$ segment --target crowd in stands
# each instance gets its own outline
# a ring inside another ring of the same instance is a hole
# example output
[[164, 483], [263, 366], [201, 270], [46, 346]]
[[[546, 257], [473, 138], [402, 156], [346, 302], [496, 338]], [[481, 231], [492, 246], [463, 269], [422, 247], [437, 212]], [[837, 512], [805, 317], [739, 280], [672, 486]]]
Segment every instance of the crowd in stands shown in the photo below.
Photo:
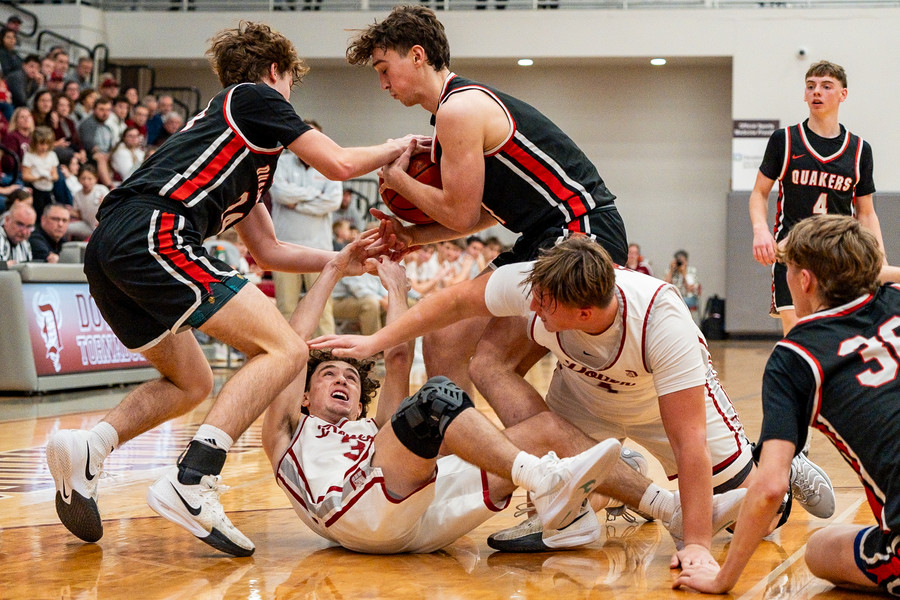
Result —
[[[63, 240], [86, 240], [97, 224], [96, 212], [104, 196], [133, 173], [156, 148], [184, 124], [186, 116], [177, 111], [171, 96], [140, 98], [137, 88], [122, 89], [114, 75], [104, 74], [94, 80], [94, 62], [89, 56], [82, 56], [73, 61], [65, 47], [58, 46], [41, 55], [20, 49], [17, 18], [12, 17], [0, 31], [0, 197], [4, 226], [0, 238], [0, 259], [12, 264], [27, 256], [34, 261], [52, 261], [46, 256], [39, 256], [21, 249], [15, 254], [13, 248], [22, 244], [33, 246], [46, 210], [50, 209], [57, 217], [63, 207], [67, 214], [67, 227], [63, 232]], [[5, 226], [9, 210], [17, 201], [30, 205], [36, 216], [26, 239], [20, 240], [20, 231], [10, 237], [11, 225]]]

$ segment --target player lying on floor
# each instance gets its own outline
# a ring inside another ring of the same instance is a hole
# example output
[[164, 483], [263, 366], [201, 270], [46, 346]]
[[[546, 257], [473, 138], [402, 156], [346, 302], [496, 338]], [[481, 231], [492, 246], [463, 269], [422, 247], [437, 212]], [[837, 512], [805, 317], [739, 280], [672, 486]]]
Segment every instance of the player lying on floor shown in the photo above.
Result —
[[[575, 432], [568, 437], [581, 451], [603, 439], [628, 437], [651, 452], [661, 462], [669, 479], [677, 478], [683, 513], [683, 535], [672, 563], [716, 565], [709, 551], [712, 535], [718, 530], [724, 515], [737, 516], [715, 502], [714, 494], [748, 486], [754, 475], [751, 447], [737, 414], [719, 382], [703, 338], [674, 286], [615, 266], [603, 247], [584, 235], [562, 241], [533, 262], [506, 265], [488, 274], [425, 298], [401, 317], [372, 336], [327, 336], [310, 342], [310, 347], [331, 346], [339, 356], [365, 356], [460, 319], [488, 315], [521, 318], [520, 325], [537, 342], [552, 351], [558, 360], [545, 400], [531, 385], [512, 387], [504, 402], [515, 402], [534, 395], [527, 405], [540, 405], [565, 418]], [[621, 463], [597, 489], [650, 516], [663, 519], [675, 496]], [[488, 539], [492, 547], [515, 551], [571, 546], [567, 534], [530, 519], [518, 527], [495, 534]], [[791, 480], [802, 493], [808, 509], [819, 509], [825, 518], [834, 510], [834, 495], [826, 476], [802, 455], [796, 459]], [[585, 529], [592, 523], [598, 537], [600, 527], [592, 516], [578, 522]], [[789, 515], [789, 496], [782, 516]]]
[[[520, 448], [543, 452], [566, 443], [554, 424], [560, 419], [548, 413], [503, 433], [475, 408], [468, 396], [447, 378], [431, 378], [418, 392], [408, 398], [412, 350], [406, 343], [385, 352], [386, 376], [374, 418], [364, 418], [379, 383], [370, 377], [374, 362], [338, 359], [323, 351], [313, 352], [305, 370], [269, 407], [263, 424], [263, 446], [275, 470], [276, 478], [303, 522], [321, 536], [354, 551], [376, 553], [429, 552], [441, 548], [478, 526], [508, 504], [509, 497], [518, 485], [530, 491], [539, 515], [558, 528], [568, 526], [580, 513], [581, 505], [617, 460], [622, 445], [616, 440], [605, 441], [571, 458], [559, 459], [552, 451], [539, 458]], [[311, 335], [331, 290], [351, 262], [365, 261], [364, 245], [355, 241], [330, 262], [294, 313], [290, 324], [304, 339]], [[395, 319], [407, 306], [408, 284], [403, 266], [384, 258], [373, 262], [389, 294], [388, 320]], [[442, 444], [455, 455], [437, 458]]]
[[878, 239], [850, 216], [822, 215], [809, 218], [796, 225], [777, 255], [787, 266], [787, 280], [799, 321], [775, 347], [764, 370], [762, 391], [763, 421], [760, 437], [759, 476], [750, 487], [722, 570], [705, 568], [701, 565], [686, 567], [674, 585], [719, 595], [733, 588], [764, 535], [785, 491], [786, 476], [796, 449], [803, 447], [810, 426], [819, 430], [831, 441], [860, 478], [877, 525], [836, 524], [817, 530], [808, 540], [805, 558], [812, 573], [837, 585], [900, 596], [900, 576], [898, 550], [900, 539], [900, 481], [897, 476], [900, 465], [900, 381], [898, 377], [900, 344], [900, 284], [878, 285], [879, 271], [885, 279]]

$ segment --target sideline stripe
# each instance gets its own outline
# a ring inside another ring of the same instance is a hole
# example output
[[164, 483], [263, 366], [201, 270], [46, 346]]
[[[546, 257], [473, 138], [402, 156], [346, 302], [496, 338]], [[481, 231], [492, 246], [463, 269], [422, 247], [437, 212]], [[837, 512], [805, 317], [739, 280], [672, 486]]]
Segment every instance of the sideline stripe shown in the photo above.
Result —
[[[793, 565], [796, 561], [802, 557], [808, 544], [804, 544], [792, 555], [776, 568], [765, 578], [761, 580], [752, 588], [737, 599], [740, 600], [747, 600], [758, 597], [772, 581]], [[832, 521], [827, 524], [829, 525], [843, 523], [854, 514], [865, 501], [865, 497], [857, 500], [836, 518]]]

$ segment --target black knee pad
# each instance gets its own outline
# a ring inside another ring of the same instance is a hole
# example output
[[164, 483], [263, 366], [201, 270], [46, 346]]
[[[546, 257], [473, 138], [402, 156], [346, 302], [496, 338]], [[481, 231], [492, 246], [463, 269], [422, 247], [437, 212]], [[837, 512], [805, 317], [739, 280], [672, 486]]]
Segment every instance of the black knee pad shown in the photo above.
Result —
[[430, 378], [419, 391], [403, 401], [391, 419], [392, 429], [399, 440], [405, 447], [418, 456], [429, 459], [438, 455], [447, 426], [464, 410], [474, 406], [471, 400], [466, 393], [446, 377], [441, 376]]

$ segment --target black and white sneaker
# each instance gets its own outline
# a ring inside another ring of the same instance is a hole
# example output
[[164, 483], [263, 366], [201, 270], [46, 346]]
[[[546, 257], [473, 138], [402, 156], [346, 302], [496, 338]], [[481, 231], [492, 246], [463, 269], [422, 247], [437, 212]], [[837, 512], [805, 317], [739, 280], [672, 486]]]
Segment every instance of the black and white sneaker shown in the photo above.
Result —
[[229, 488], [219, 483], [221, 477], [212, 475], [204, 475], [199, 484], [193, 485], [182, 484], [178, 480], [178, 467], [172, 467], [149, 488], [147, 494], [147, 502], [152, 509], [166, 519], [183, 527], [202, 541], [220, 551], [240, 557], [251, 556], [255, 549], [254, 544], [235, 527], [227, 517], [219, 500], [220, 494]]
[[97, 484], [102, 471], [103, 456], [91, 451], [89, 440], [91, 432], [79, 430], [60, 430], [53, 434], [48, 441], [46, 448], [46, 460], [56, 487], [55, 505], [58, 516], [63, 525], [72, 533], [85, 542], [96, 542], [103, 536], [103, 527], [97, 504], [98, 492]]
[[548, 530], [544, 528], [539, 516], [535, 514], [518, 525], [496, 532], [488, 537], [487, 543], [492, 549], [508, 552], [545, 552], [553, 550], [579, 547], [596, 541], [603, 533], [596, 515], [590, 506], [589, 501], [585, 500], [576, 518], [567, 525], [559, 529]]

